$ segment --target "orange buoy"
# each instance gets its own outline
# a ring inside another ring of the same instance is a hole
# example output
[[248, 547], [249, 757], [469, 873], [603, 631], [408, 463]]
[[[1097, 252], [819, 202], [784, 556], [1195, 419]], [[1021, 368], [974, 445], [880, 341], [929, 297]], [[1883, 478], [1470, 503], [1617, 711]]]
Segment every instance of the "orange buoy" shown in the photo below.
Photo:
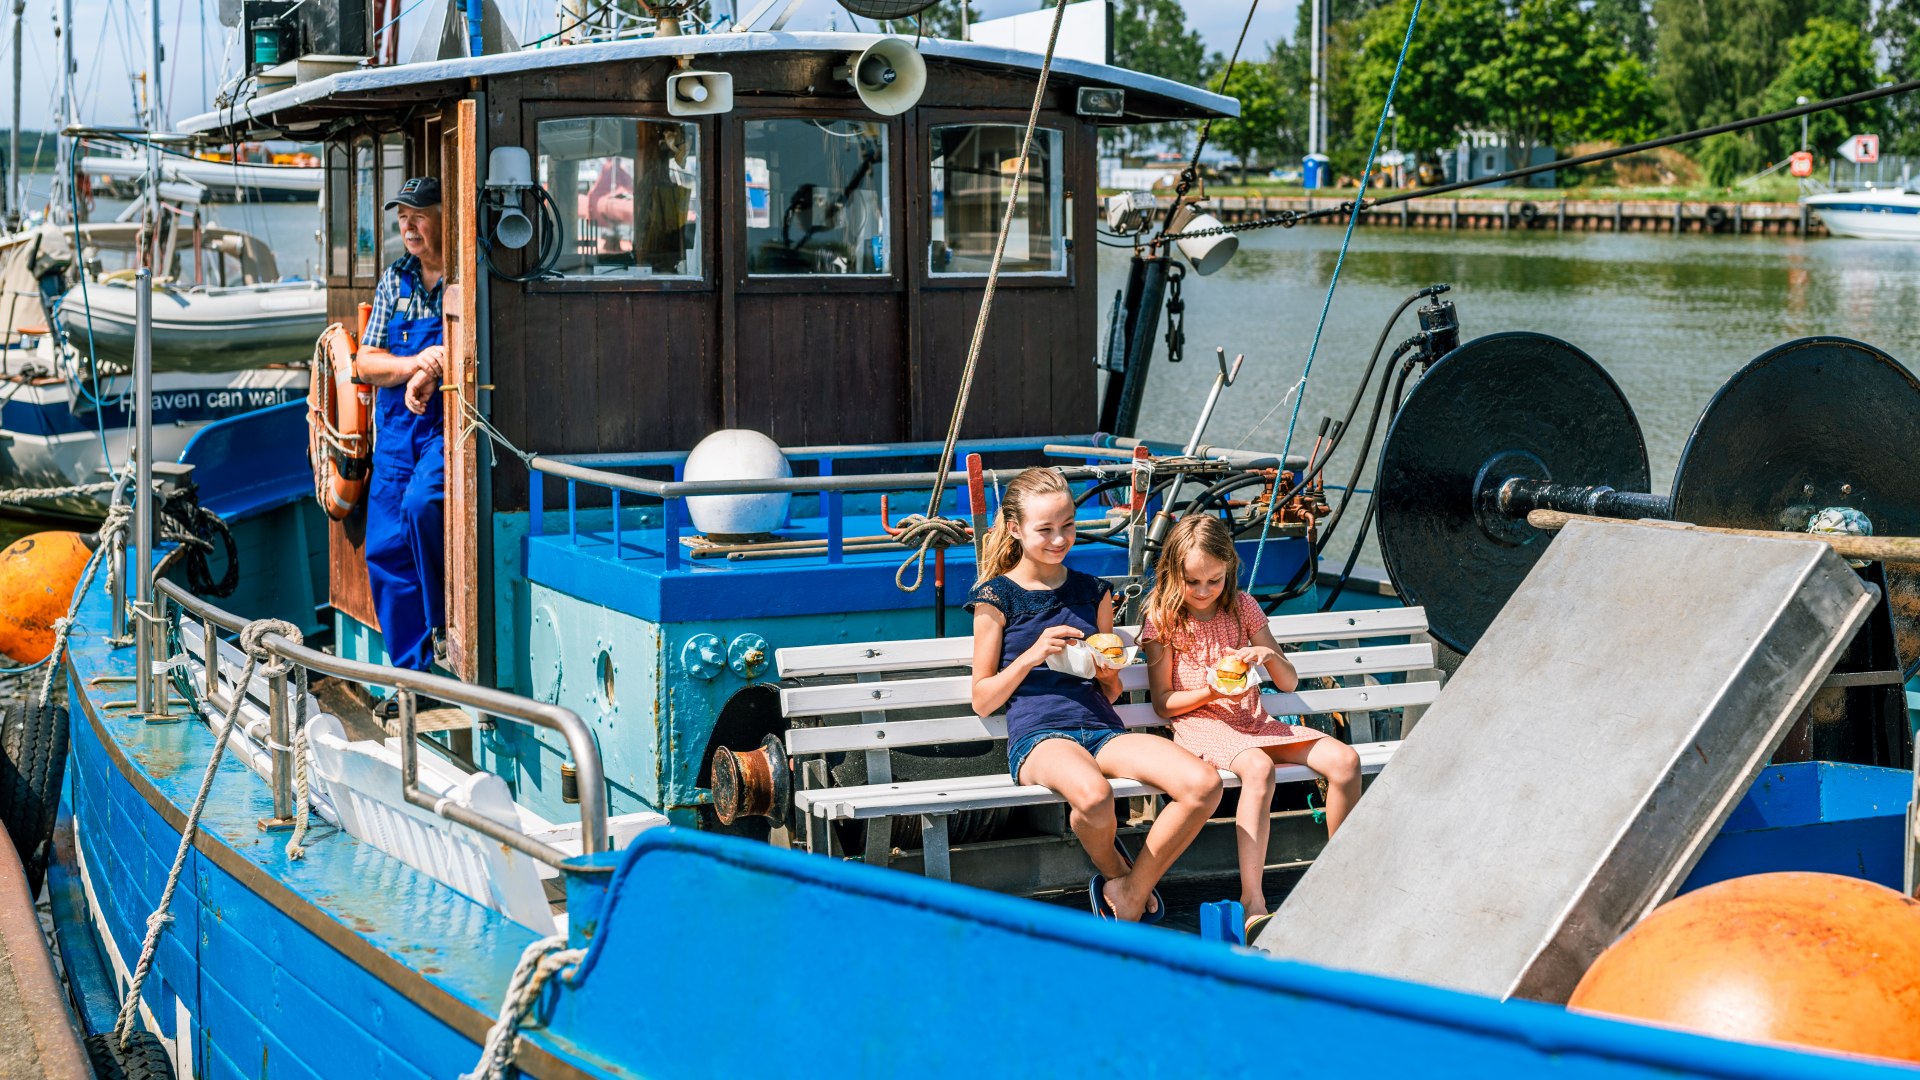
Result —
[[50, 531], [22, 537], [0, 553], [0, 653], [18, 663], [32, 663], [44, 659], [54, 647], [55, 621], [67, 615], [74, 590], [93, 552], [85, 537], [76, 532]]
[[1658, 908], [1600, 955], [1573, 992], [1569, 1008], [1648, 1021], [1735, 1040], [1789, 1044], [1920, 1062], [1920, 903], [1881, 885], [1836, 875], [1794, 872], [1762, 874], [1722, 882], [1680, 897]]

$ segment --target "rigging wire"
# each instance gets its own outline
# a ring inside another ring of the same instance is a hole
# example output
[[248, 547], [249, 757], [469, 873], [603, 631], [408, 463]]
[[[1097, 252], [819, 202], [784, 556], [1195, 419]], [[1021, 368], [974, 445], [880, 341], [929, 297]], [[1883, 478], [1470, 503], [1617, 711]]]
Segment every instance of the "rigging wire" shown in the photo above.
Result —
[[[1360, 187], [1334, 267], [1302, 372], [1295, 386], [1297, 391], [1280, 457], [1284, 470], [1311, 372], [1330, 308], [1365, 198], [1365, 189], [1379, 147], [1417, 24], [1423, 0], [1415, 0], [1394, 72], [1381, 111], [1360, 183]], [[1282, 502], [1279, 479], [1277, 475], [1273, 493], [1263, 518], [1260, 542], [1256, 547], [1253, 570], [1248, 580], [1250, 585], [1258, 581], [1258, 572], [1273, 518]]]
[[[1202, 125], [1189, 163], [1183, 170], [1177, 184], [1174, 196], [1162, 220], [1163, 231], [1170, 226], [1179, 206], [1197, 178], [1200, 158], [1209, 138], [1214, 118], [1210, 116]], [[1259, 4], [1259, 0], [1251, 0], [1234, 48], [1215, 93], [1223, 95], [1235, 69], [1241, 50]]]

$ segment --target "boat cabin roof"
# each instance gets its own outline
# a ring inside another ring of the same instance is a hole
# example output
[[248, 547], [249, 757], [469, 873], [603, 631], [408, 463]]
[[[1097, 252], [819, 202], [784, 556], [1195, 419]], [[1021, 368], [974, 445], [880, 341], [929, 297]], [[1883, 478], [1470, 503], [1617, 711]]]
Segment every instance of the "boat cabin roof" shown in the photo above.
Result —
[[[394, 105], [460, 96], [471, 80], [666, 57], [740, 57], [784, 53], [856, 53], [891, 35], [809, 31], [727, 33], [643, 39], [525, 50], [477, 57], [355, 69], [249, 99], [235, 106], [193, 117], [178, 125], [183, 132], [233, 140], [276, 134], [324, 135], [330, 124]], [[1125, 110], [1121, 116], [1090, 121], [1118, 125], [1237, 116], [1240, 108], [1234, 99], [1181, 83], [1104, 64], [1057, 57], [1052, 76], [1064, 90], [1087, 86], [1125, 90]], [[916, 46], [928, 61], [987, 71], [1040, 70], [1042, 55], [979, 43], [923, 37]]]

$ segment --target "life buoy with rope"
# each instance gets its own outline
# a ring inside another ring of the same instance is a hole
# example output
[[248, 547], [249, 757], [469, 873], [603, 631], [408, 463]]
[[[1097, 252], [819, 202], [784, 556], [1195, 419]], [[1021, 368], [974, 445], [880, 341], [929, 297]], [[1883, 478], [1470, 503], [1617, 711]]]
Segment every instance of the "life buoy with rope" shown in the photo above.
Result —
[[[365, 497], [370, 475], [371, 443], [371, 387], [353, 382], [353, 359], [357, 351], [357, 337], [339, 323], [333, 323], [318, 338], [311, 367], [308, 396], [309, 458], [314, 474], [316, 500], [332, 520], [345, 520]], [[362, 333], [368, 305], [362, 305]]]

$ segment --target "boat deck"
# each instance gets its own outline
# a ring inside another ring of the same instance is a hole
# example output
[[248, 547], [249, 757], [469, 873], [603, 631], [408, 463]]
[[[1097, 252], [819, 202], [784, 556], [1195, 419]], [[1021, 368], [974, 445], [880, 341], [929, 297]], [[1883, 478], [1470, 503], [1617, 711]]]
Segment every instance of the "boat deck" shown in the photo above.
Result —
[[4, 829], [0, 829], [0, 1080], [84, 1080], [92, 1075], [85, 1052], [64, 1005], [64, 998], [16, 850]]

